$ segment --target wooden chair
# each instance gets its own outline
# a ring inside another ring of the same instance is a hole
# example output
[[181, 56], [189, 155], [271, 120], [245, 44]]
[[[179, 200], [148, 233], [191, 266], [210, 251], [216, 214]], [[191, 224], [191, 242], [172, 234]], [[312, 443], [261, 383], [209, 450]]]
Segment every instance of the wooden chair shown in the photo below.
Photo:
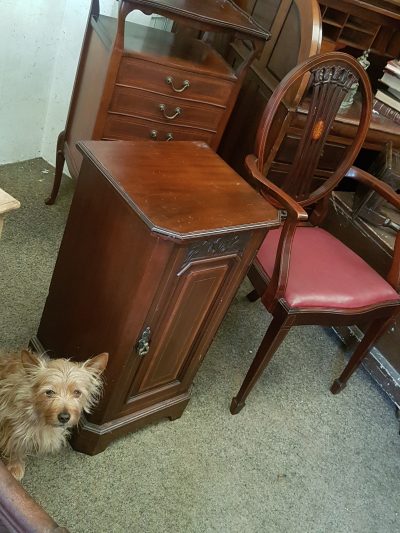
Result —
[[25, 490], [20, 483], [13, 478], [1, 460], [0, 461], [0, 533], [68, 533], [67, 529], [59, 526], [29, 494]]
[[[280, 83], [266, 106], [258, 129], [254, 154], [246, 156], [246, 165], [251, 176], [260, 185], [260, 191], [268, 201], [284, 211], [286, 218], [281, 228], [269, 231], [249, 272], [249, 277], [255, 288], [248, 296], [251, 301], [260, 297], [273, 318], [237, 396], [231, 402], [231, 413], [236, 415], [243, 407], [247, 396], [292, 326], [299, 325], [349, 325], [370, 321], [369, 327], [342, 374], [330, 388], [334, 395], [344, 388], [347, 381], [378, 338], [387, 328], [400, 310], [400, 297], [398, 293], [400, 278], [400, 238], [398, 234], [392, 264], [386, 280], [378, 274], [358, 256], [319, 226], [327, 212], [330, 193], [344, 176], [354, 179], [373, 189], [396, 207], [400, 209], [400, 197], [388, 186], [364, 171], [352, 166], [367, 133], [371, 112], [372, 93], [367, 75], [356, 60], [344, 53], [330, 52], [309, 59], [292, 70]], [[287, 166], [285, 175], [280, 177], [279, 187], [264, 176], [263, 171], [271, 149], [268, 139], [278, 112], [285, 122], [295, 117], [295, 110], [281, 105], [285, 95], [305, 75], [308, 80], [308, 88], [305, 93], [309, 111], [291, 166]], [[357, 80], [362, 98], [362, 108], [357, 131], [352, 144], [347, 149], [331, 175], [318, 175], [318, 169], [328, 134], [342, 100]]]

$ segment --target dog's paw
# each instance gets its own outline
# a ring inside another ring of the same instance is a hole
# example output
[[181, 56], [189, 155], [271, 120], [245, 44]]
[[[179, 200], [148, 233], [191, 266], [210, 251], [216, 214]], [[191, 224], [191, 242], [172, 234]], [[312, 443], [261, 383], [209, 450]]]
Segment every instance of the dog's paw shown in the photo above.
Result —
[[7, 465], [7, 469], [16, 480], [21, 481], [24, 476], [25, 470], [25, 465], [22, 463], [15, 463]]

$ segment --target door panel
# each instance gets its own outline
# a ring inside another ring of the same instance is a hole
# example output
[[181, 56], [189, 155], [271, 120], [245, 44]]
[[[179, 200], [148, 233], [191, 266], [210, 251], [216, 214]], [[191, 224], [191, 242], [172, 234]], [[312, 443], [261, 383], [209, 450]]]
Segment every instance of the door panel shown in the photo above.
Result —
[[[127, 402], [131, 407], [133, 403], [140, 402], [140, 407], [144, 406], [149, 398], [154, 402], [154, 395], [160, 395], [160, 400], [179, 393], [180, 388], [185, 389], [188, 380], [202, 360], [197, 351], [202, 338], [207, 332], [207, 320], [219, 304], [219, 296], [224, 285], [228, 283], [238, 258], [235, 254], [216, 259], [202, 259], [190, 262], [178, 272], [171, 291], [167, 291], [162, 302], [158, 302], [150, 313], [145, 327], [150, 326], [151, 331], [149, 352], [144, 356], [139, 366], [128, 395]], [[164, 307], [160, 314], [160, 306]]]

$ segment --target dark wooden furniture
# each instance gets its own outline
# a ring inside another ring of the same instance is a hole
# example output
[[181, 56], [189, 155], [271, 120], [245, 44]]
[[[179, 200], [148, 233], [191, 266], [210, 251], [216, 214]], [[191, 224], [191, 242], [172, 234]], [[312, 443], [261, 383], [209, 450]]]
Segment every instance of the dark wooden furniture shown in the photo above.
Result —
[[[322, 38], [322, 24], [319, 6], [316, 0], [248, 0], [244, 8], [270, 31], [271, 37], [266, 44], [260, 57], [253, 62], [249, 69], [221, 142], [219, 153], [231, 166], [243, 176], [248, 177], [244, 164], [245, 156], [253, 150], [258, 125], [268, 100], [279, 83], [292, 68], [309, 57], [319, 52]], [[241, 62], [247, 57], [249, 50], [239, 42], [235, 42], [226, 55], [227, 61], [233, 65]], [[288, 96], [288, 105], [297, 100], [304, 87], [297, 85]]]
[[[329, 0], [320, 2], [322, 17], [317, 2], [306, 0], [248, 0], [244, 7], [258, 21], [262, 20], [273, 36], [266, 44], [260, 59], [252, 64], [221, 142], [219, 152], [228, 163], [245, 177], [244, 158], [252, 150], [259, 121], [264, 107], [276, 85], [290, 69], [305, 59], [321, 51], [340, 50], [357, 57], [365, 48], [371, 47], [370, 59], [371, 65], [367, 72], [374, 90], [388, 60], [400, 56], [400, 11], [396, 0]], [[337, 116], [328, 141], [329, 150], [324, 161], [324, 170], [332, 171], [345, 148], [352, 143], [360, 116], [360, 100], [356, 98], [354, 105]], [[387, 118], [373, 114], [363, 148], [377, 151], [383, 149], [385, 143], [391, 141], [395, 147], [400, 147], [400, 128]], [[271, 164], [278, 172], [280, 166], [289, 161], [305, 122], [307, 110], [306, 106], [299, 109], [299, 116], [288, 124], [282, 124], [281, 137], [281, 147]], [[238, 43], [227, 58], [232, 64], [246, 57], [246, 49]], [[302, 88], [294, 88], [293, 92], [288, 94], [284, 105], [293, 108], [297, 105]], [[249, 108], [255, 109], [253, 113], [248, 113]], [[266, 16], [272, 13], [276, 16]], [[277, 129], [280, 122], [278, 117]]]
[[321, 10], [323, 27], [323, 36], [326, 48], [348, 47], [359, 50], [370, 50], [373, 56], [389, 58], [398, 57], [400, 50], [400, 34], [399, 30], [400, 16], [398, 0], [319, 0]]
[[[99, 0], [92, 0], [87, 26], [65, 129], [58, 138], [56, 169], [52, 193], [46, 203], [52, 204], [57, 196], [65, 159], [72, 176], [77, 177], [81, 162], [81, 156], [75, 146], [77, 141], [86, 139], [163, 140], [203, 140], [213, 148], [217, 148], [248, 67], [255, 56], [259, 54], [269, 34], [230, 0], [120, 0], [118, 18], [105, 17], [99, 13]], [[224, 32], [251, 44], [251, 50], [241, 65], [234, 69], [206, 42], [181, 33], [173, 33], [125, 21], [128, 14], [137, 8], [147, 14], [155, 13], [205, 32]]]
[[68, 533], [67, 529], [58, 526], [54, 520], [38, 505], [24, 489], [21, 484], [12, 477], [5, 466], [0, 460], [0, 531], [3, 533]]
[[[370, 324], [344, 371], [330, 389], [334, 395], [344, 388], [348, 380], [379, 336], [387, 330], [400, 310], [400, 237], [397, 238], [393, 260], [386, 280], [349, 249], [319, 226], [326, 215], [330, 193], [345, 175], [359, 181], [377, 192], [399, 209], [400, 197], [386, 184], [352, 165], [363, 143], [368, 130], [372, 103], [372, 94], [368, 77], [358, 62], [346, 54], [332, 52], [313, 57], [301, 64], [284, 78], [268, 102], [257, 133], [254, 155], [247, 156], [246, 163], [253, 179], [258, 182], [262, 192], [268, 200], [286, 211], [287, 217], [282, 229], [269, 231], [249, 272], [249, 276], [255, 288], [249, 296], [251, 300], [260, 297], [273, 318], [238, 394], [232, 401], [231, 412], [236, 415], [244, 406], [245, 400], [255, 383], [292, 326], [307, 324], [330, 325], [347, 325], [365, 322]], [[280, 189], [263, 175], [269, 154], [269, 135], [282, 108], [281, 102], [289, 89], [305, 76], [308, 81], [306, 95], [310, 101], [308, 117], [291, 165], [280, 177]], [[325, 180], [317, 173], [329, 133], [341, 103], [355, 81], [359, 81], [362, 104], [360, 120], [353, 143], [337, 163], [337, 169]]]
[[232, 299], [268, 229], [279, 225], [278, 213], [204, 143], [183, 141], [171, 143], [89, 141], [79, 144], [84, 160], [37, 336], [32, 342], [37, 349], [46, 349], [57, 355], [82, 360], [102, 347], [110, 356], [105, 377], [106, 383], [104, 395], [98, 408], [83, 424], [81, 431], [72, 439], [74, 449], [91, 454], [99, 453], [113, 438], [163, 417], [178, 418], [189, 400], [192, 380]]

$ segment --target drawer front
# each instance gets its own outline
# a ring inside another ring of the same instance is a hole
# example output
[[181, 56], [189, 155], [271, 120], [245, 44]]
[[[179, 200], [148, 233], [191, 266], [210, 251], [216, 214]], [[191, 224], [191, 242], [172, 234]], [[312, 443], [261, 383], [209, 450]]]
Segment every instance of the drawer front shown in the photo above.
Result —
[[116, 86], [114, 92], [110, 107], [110, 111], [120, 113], [146, 118], [168, 124], [188, 125], [216, 131], [224, 112], [223, 108], [216, 106], [194, 102], [127, 87]]
[[187, 140], [192, 141], [196, 140], [205, 142], [212, 145], [214, 133], [192, 128], [167, 125], [158, 122], [137, 118], [109, 113], [106, 122], [103, 138], [117, 140], [139, 140], [148, 139], [165, 141], [172, 140]]
[[[218, 78], [210, 76], [200, 75], [196, 73], [170, 67], [143, 60], [124, 57], [121, 62], [117, 78], [117, 84], [120, 84], [147, 90], [155, 91], [162, 94], [173, 96], [188, 100], [198, 101], [225, 106], [229, 99], [231, 92], [234, 87], [234, 83]], [[185, 87], [184, 81], [189, 81], [189, 86]]]

